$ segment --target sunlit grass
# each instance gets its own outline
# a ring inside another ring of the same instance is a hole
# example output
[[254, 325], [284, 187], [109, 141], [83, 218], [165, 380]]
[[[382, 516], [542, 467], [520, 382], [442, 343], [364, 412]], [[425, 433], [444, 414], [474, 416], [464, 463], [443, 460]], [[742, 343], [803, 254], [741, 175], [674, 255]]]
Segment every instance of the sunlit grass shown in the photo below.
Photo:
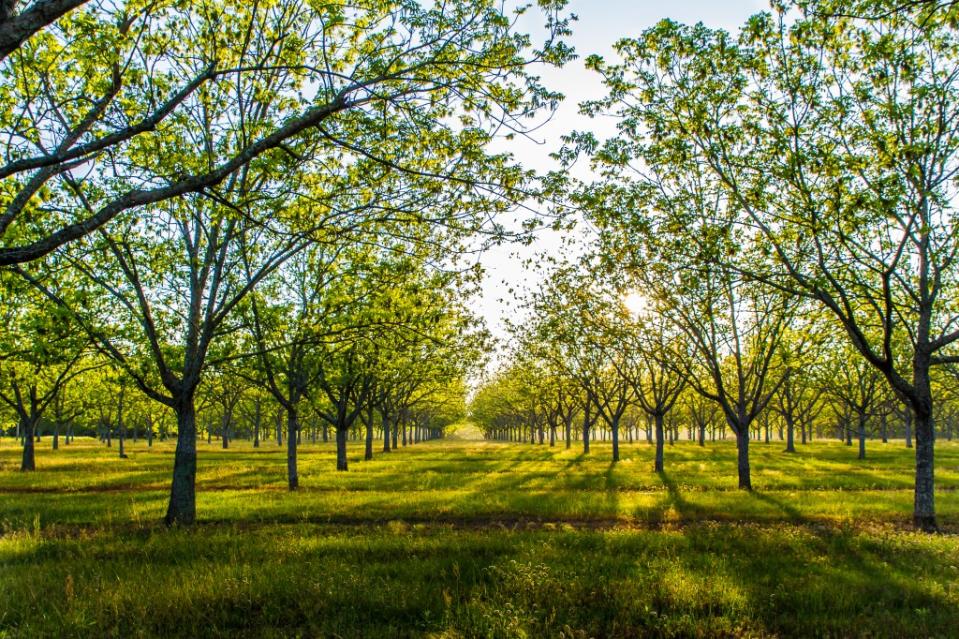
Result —
[[[574, 449], [478, 442], [432, 442], [361, 461], [362, 443], [351, 441], [350, 472], [335, 473], [333, 445], [303, 444], [300, 492], [285, 490], [285, 451], [269, 441], [256, 451], [246, 442], [234, 442], [228, 451], [201, 442], [198, 482], [199, 527], [170, 531], [157, 524], [165, 509], [173, 444], [128, 445], [128, 458], [87, 439], [54, 452], [42, 441], [36, 474], [17, 473], [19, 449], [8, 439], [0, 443], [0, 636], [429, 636], [433, 637], [778, 636], [950, 636], [959, 625], [959, 539], [953, 534], [927, 536], [910, 532], [912, 453], [900, 442], [870, 444], [868, 460], [857, 462], [854, 450], [834, 441], [817, 442], [787, 456], [779, 443], [753, 443], [754, 493], [736, 491], [735, 450], [731, 442], [710, 443], [705, 449], [686, 441], [667, 448], [666, 473], [652, 472], [652, 448], [644, 443], [624, 445], [622, 463], [610, 464], [608, 445], [598, 441], [589, 457]], [[940, 442], [937, 447], [937, 507], [944, 530], [959, 530], [959, 443]]]

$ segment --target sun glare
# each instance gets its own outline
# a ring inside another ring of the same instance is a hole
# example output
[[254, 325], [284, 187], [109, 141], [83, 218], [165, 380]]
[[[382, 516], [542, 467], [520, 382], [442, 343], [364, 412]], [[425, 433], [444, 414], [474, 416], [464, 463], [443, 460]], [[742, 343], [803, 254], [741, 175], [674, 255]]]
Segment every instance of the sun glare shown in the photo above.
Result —
[[637, 292], [631, 292], [623, 296], [622, 302], [632, 315], [637, 317], [644, 313], [647, 309], [647, 306], [645, 298]]

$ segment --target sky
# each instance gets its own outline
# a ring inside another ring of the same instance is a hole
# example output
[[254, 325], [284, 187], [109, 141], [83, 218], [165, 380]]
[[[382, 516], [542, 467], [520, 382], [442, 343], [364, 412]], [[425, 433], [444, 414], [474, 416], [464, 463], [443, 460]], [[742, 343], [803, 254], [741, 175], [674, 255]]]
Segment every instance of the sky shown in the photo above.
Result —
[[[708, 26], [735, 31], [750, 15], [768, 9], [767, 0], [673, 0], [669, 2], [642, 0], [571, 0], [568, 10], [580, 18], [572, 25], [573, 33], [566, 41], [575, 48], [579, 57], [560, 70], [545, 68], [540, 72], [545, 85], [564, 94], [566, 98], [550, 121], [535, 132], [533, 141], [518, 138], [505, 147], [526, 167], [544, 172], [556, 167], [549, 155], [560, 148], [562, 135], [574, 130], [593, 130], [601, 138], [614, 132], [614, 123], [592, 120], [578, 114], [578, 103], [601, 96], [605, 93], [598, 75], [585, 69], [584, 62], [589, 55], [598, 54], [609, 60], [614, 60], [613, 44], [622, 37], [635, 37], [665, 17], [690, 25], [701, 22]], [[508, 245], [487, 250], [480, 258], [486, 272], [481, 293], [472, 303], [473, 310], [484, 319], [493, 335], [503, 341], [507, 338], [503, 318], [516, 319], [520, 311], [509, 290], [527, 290], [537, 285], [539, 278], [535, 270], [523, 266], [526, 260], [538, 261], [542, 255], [559, 252], [562, 237], [547, 231], [539, 234], [536, 242], [527, 247]], [[533, 34], [538, 24], [520, 25]], [[530, 12], [530, 21], [537, 19], [536, 12]]]

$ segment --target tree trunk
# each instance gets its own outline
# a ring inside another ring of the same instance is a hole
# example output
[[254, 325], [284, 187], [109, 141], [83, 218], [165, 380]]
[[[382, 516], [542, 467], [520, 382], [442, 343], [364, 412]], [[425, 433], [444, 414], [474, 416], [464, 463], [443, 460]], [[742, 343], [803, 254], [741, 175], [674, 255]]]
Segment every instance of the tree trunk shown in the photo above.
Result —
[[739, 488], [743, 490], [752, 490], [751, 482], [749, 456], [749, 445], [748, 428], [744, 428], [740, 427], [736, 436], [737, 442], [737, 461]]
[[587, 412], [584, 418], [583, 427], [583, 437], [584, 453], [588, 454], [590, 451], [590, 437], [591, 425], [589, 417], [589, 413]]
[[119, 427], [118, 448], [119, 458], [125, 459], [128, 457], [125, 453], [125, 425], [121, 422]]
[[859, 445], [858, 460], [866, 460], [866, 415], [860, 415], [858, 419], [858, 435]]
[[384, 439], [383, 446], [383, 452], [387, 453], [391, 452], [391, 429], [390, 420], [386, 413], [384, 412], [381, 419]]
[[230, 436], [229, 430], [230, 418], [229, 414], [225, 412], [222, 418], [221, 423], [221, 439], [222, 449], [228, 449]]
[[337, 466], [337, 471], [348, 471], [347, 454], [347, 441], [348, 429], [346, 428], [337, 427], [336, 430]]
[[253, 448], [260, 448], [260, 430], [262, 417], [260, 400], [258, 398], [255, 403], [254, 422], [254, 435]]
[[655, 451], [655, 464], [654, 468], [655, 472], [664, 472], [664, 429], [663, 425], [664, 417], [660, 414], [656, 414], [654, 417], [655, 441], [656, 450]]
[[52, 441], [52, 450], [58, 450], [59, 446], [60, 422], [58, 420], [54, 425], [54, 429]]
[[366, 423], [366, 436], [364, 460], [373, 460], [373, 441], [374, 437], [373, 426], [373, 421], [374, 417], [372, 408], [369, 409], [368, 419]]
[[938, 531], [935, 512], [934, 487], [934, 445], [935, 439], [933, 415], [930, 410], [928, 415], [915, 415], [916, 455], [916, 467], [914, 509], [914, 524], [917, 529], [927, 532], [933, 532]]
[[612, 432], [611, 436], [612, 442], [612, 461], [616, 462], [620, 461], [619, 446], [619, 417], [614, 417], [611, 423], [611, 428]]
[[794, 439], [795, 427], [793, 418], [791, 415], [787, 414], [785, 418], [786, 424], [786, 436], [787, 442], [785, 452], [792, 453], [796, 453]]
[[905, 444], [908, 449], [913, 447], [912, 435], [912, 431], [913, 415], [911, 410], [907, 408], [905, 418]]
[[21, 431], [23, 435], [23, 449], [21, 467], [21, 472], [36, 471], [35, 450], [35, 421], [21, 418]]
[[295, 407], [291, 404], [287, 409], [287, 460], [288, 482], [288, 489], [291, 491], [297, 490], [298, 486], [297, 449], [299, 430], [298, 418]]
[[195, 486], [197, 459], [196, 436], [197, 438], [195, 408], [192, 394], [190, 397], [180, 400], [175, 408], [178, 431], [174, 462], [173, 479], [171, 486], [170, 498], [165, 519], [166, 525], [192, 525], [196, 518], [196, 503]]

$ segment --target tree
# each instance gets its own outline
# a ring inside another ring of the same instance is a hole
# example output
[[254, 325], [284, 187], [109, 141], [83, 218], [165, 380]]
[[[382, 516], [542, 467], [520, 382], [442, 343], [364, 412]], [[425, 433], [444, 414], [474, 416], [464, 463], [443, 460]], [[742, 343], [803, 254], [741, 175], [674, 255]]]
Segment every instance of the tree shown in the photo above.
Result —
[[[642, 138], [642, 157], [665, 172], [672, 166], [691, 166], [720, 185], [716, 193], [735, 209], [734, 232], [761, 236], [765, 254], [716, 256], [739, 273], [820, 305], [841, 325], [852, 345], [883, 377], [914, 413], [916, 428], [916, 484], [913, 519], [917, 528], [934, 531], [934, 431], [930, 368], [952, 361], [959, 334], [949, 283], [956, 278], [957, 235], [950, 191], [956, 173], [959, 79], [955, 73], [959, 38], [947, 20], [925, 19], [922, 6], [906, 6], [868, 20], [849, 16], [864, 3], [831, 1], [827, 15], [778, 1], [772, 14], [757, 15], [743, 28], [739, 44], [724, 32], [663, 22], [635, 40], [622, 40], [617, 47], [624, 63], [610, 66], [595, 57], [590, 63], [605, 75], [611, 98], [590, 108], [616, 108], [630, 141]], [[628, 141], [620, 151], [635, 156], [635, 145]]]
[[21, 471], [36, 471], [35, 451], [36, 429], [45, 413], [58, 398], [67, 384], [78, 375], [101, 364], [91, 354], [88, 340], [78, 333], [65, 312], [45, 309], [42, 299], [10, 273], [0, 273], [0, 309], [2, 309], [4, 329], [0, 335], [0, 399], [14, 411], [23, 440]]
[[[557, 39], [568, 32], [560, 0], [540, 0], [549, 33], [542, 49], [526, 54], [530, 39], [516, 32], [495, 2], [466, 0], [426, 7], [415, 3], [367, 2], [356, 5], [293, 2], [234, 4], [209, 0], [199, 3], [141, 2], [98, 3], [88, 10], [69, 11], [81, 1], [39, 0], [25, 11], [0, 22], [0, 57], [9, 53], [0, 86], [0, 102], [9, 106], [0, 127], [4, 134], [2, 177], [8, 180], [0, 206], [0, 265], [20, 264], [36, 260], [103, 227], [125, 212], [158, 206], [170, 200], [218, 190], [262, 156], [307, 159], [318, 142], [346, 153], [358, 152], [391, 166], [405, 165], [391, 141], [409, 139], [400, 129], [413, 129], [476, 152], [490, 139], [489, 130], [522, 131], [521, 118], [559, 99], [524, 69], [533, 63], [562, 64], [572, 53]], [[199, 138], [168, 148], [185, 122], [194, 122], [203, 113], [198, 131], [240, 127], [241, 131], [228, 145], [204, 144]], [[461, 174], [463, 182], [493, 191], [504, 185], [496, 176], [477, 176]], [[456, 174], [440, 156], [414, 170], [426, 174]]]

